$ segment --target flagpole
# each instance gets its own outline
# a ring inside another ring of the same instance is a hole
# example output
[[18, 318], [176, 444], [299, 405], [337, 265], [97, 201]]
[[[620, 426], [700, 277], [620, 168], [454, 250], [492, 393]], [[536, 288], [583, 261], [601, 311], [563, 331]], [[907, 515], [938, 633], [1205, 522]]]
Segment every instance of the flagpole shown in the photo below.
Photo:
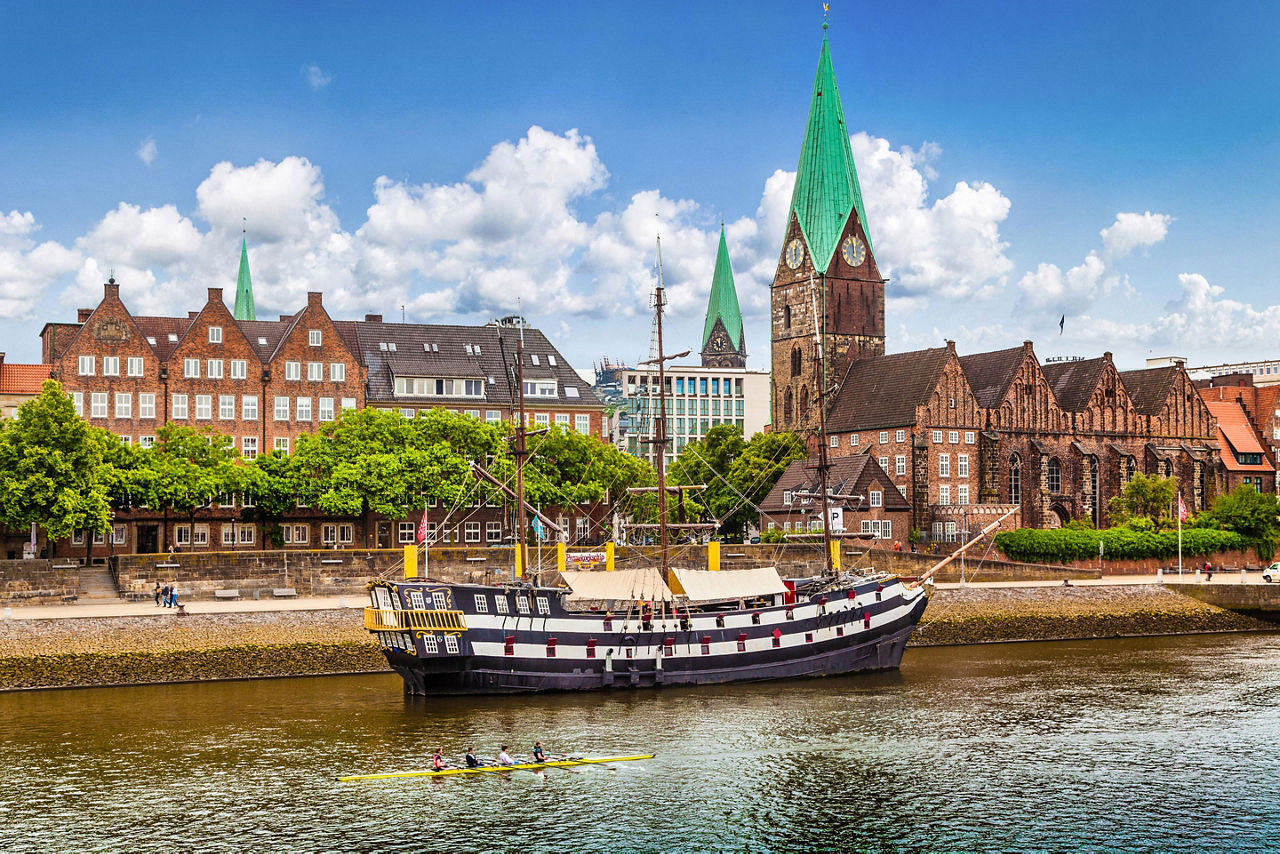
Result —
[[1178, 499], [1178, 569], [1180, 581], [1183, 573], [1182, 548], [1182, 520], [1184, 513], [1184, 505], [1179, 492]]

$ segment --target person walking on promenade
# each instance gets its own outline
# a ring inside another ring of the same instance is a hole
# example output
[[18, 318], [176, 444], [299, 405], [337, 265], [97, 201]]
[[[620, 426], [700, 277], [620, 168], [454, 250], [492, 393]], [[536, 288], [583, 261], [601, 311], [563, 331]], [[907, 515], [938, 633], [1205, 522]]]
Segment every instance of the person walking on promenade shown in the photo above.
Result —
[[161, 606], [161, 596], [162, 588], [160, 582], [157, 580], [155, 584], [154, 593], [154, 600], [157, 607]]

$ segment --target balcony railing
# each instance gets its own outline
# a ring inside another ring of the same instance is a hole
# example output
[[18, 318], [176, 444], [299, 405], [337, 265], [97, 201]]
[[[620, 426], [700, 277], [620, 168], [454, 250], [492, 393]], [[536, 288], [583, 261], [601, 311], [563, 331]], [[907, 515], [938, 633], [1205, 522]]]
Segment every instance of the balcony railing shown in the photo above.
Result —
[[383, 609], [365, 607], [365, 628], [371, 631], [395, 631], [420, 629], [430, 631], [467, 631], [463, 611], [439, 610], [417, 610]]

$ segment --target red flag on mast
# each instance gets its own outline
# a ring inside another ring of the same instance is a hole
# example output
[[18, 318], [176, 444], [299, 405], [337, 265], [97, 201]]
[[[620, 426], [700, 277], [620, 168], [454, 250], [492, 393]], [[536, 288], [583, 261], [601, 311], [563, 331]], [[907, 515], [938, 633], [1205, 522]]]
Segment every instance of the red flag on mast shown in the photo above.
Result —
[[1186, 506], [1180, 493], [1178, 495], [1178, 517], [1179, 521], [1186, 521], [1188, 517], [1188, 512]]
[[419, 545], [425, 544], [427, 536], [427, 507], [424, 503], [424, 510], [417, 533], [417, 540]]

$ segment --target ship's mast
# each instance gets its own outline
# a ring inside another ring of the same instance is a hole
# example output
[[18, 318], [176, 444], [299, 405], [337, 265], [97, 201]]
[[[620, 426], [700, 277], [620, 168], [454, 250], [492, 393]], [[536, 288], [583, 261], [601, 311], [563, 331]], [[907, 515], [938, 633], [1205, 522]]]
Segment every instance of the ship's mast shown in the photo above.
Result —
[[666, 434], [665, 371], [663, 348], [663, 333], [662, 320], [665, 297], [662, 268], [660, 236], [657, 240], [657, 286], [655, 292], [655, 322], [657, 351], [655, 357], [658, 369], [658, 417], [653, 442], [656, 452], [656, 469], [658, 481], [658, 519], [660, 538], [660, 571], [664, 582], [669, 582], [668, 547], [668, 534], [666, 514], [665, 454], [669, 439]]
[[[815, 339], [815, 369], [817, 373], [819, 423], [818, 442], [818, 461], [817, 468], [821, 497], [823, 540], [827, 575], [835, 576], [830, 523], [828, 475], [830, 467], [827, 451], [825, 388], [826, 384], [826, 376], [824, 368], [824, 350], [822, 340], [822, 331], [815, 293], [812, 287], [812, 271], [810, 277], [811, 292], [814, 296], [813, 303]], [[825, 302], [825, 281], [823, 289]]]
[[525, 542], [527, 531], [527, 520], [524, 495], [524, 465], [527, 454], [525, 400], [523, 384], [523, 318], [520, 317], [520, 332], [516, 350], [517, 421], [514, 440], [514, 455], [516, 459], [517, 534], [516, 539], [516, 566], [523, 572], [528, 572], [528, 564], [526, 558]]

